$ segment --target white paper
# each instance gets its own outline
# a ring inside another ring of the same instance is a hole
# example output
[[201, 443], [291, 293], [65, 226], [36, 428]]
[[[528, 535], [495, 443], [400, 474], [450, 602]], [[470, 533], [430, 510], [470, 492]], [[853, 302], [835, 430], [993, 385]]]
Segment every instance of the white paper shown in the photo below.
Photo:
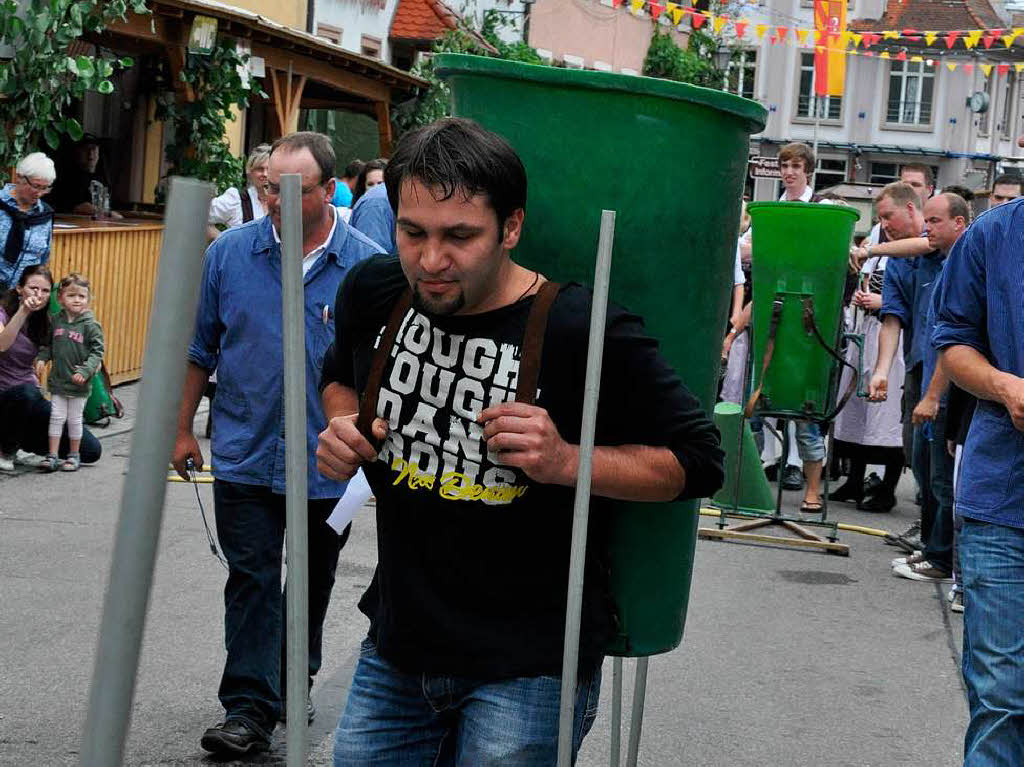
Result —
[[359, 510], [373, 494], [361, 467], [348, 483], [344, 494], [339, 500], [326, 522], [340, 535], [348, 525], [352, 521]]

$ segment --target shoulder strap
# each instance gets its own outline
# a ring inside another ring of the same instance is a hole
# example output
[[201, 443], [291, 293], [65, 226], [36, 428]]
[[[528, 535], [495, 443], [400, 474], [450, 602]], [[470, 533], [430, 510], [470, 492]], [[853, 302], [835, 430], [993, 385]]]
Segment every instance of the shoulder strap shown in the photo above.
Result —
[[245, 223], [252, 221], [254, 217], [254, 212], [251, 198], [247, 187], [241, 187], [239, 190], [242, 213], [242, 221]]
[[824, 199], [825, 198], [820, 195], [816, 194], [813, 194], [809, 202], [814, 203], [819, 203], [823, 201]]
[[360, 403], [356, 424], [358, 430], [372, 445], [378, 445], [378, 440], [373, 437], [371, 426], [376, 416], [377, 405], [384, 369], [403, 320], [412, 303], [412, 290], [407, 286], [394, 305], [381, 339], [374, 355], [369, 376]]
[[551, 307], [560, 289], [560, 283], [548, 281], [541, 285], [535, 297], [527, 319], [520, 356], [520, 364], [515, 401], [527, 404], [533, 404], [535, 400], [547, 322]]

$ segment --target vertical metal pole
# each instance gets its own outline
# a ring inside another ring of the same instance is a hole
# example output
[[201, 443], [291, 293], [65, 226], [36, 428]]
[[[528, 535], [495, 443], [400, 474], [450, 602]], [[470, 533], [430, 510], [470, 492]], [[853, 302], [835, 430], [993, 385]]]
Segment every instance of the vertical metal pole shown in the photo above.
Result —
[[166, 471], [173, 449], [185, 375], [185, 352], [198, 297], [205, 238], [205, 224], [214, 186], [191, 179], [171, 179], [162, 246], [146, 348], [137, 419], [133, 429], [129, 466], [122, 491], [121, 505], [94, 666], [80, 760], [85, 767], [112, 767], [121, 763], [128, 728], [139, 656], [157, 551], [166, 489]]
[[642, 657], [637, 660], [635, 678], [633, 701], [627, 759], [627, 767], [636, 767], [638, 759], [639, 746], [642, 730], [649, 659], [648, 657]]
[[281, 179], [281, 249], [286, 486], [286, 526], [287, 580], [286, 584], [287, 622], [287, 732], [286, 743], [288, 767], [300, 767], [306, 763], [307, 733], [308, 725], [306, 707], [308, 692], [308, 587], [307, 469], [305, 372], [306, 364], [302, 259], [301, 174], [282, 174]]
[[613, 679], [610, 756], [610, 767], [619, 767], [621, 754], [621, 729], [623, 661], [621, 657], [613, 657]]
[[574, 707], [577, 683], [580, 625], [592, 471], [592, 462], [605, 331], [609, 283], [616, 213], [605, 209], [602, 213], [593, 294], [584, 395], [579, 461], [572, 532], [561, 687], [558, 751], [558, 767], [570, 767], [572, 759], [572, 739]]

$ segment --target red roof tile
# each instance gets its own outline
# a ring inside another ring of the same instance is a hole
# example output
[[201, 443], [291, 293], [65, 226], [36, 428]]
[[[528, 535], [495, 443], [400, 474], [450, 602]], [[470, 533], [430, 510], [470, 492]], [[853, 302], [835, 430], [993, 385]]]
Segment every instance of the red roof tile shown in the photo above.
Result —
[[959, 30], [1007, 28], [1008, 24], [1001, 19], [987, 0], [890, 0], [881, 19], [854, 19], [848, 24], [850, 31], [857, 32], [896, 30], [934, 31], [939, 32]]
[[450, 30], [462, 29], [474, 37], [483, 47], [492, 52], [497, 51], [478, 34], [468, 27], [460, 15], [440, 0], [399, 0], [390, 29], [390, 36], [393, 40], [428, 41], [437, 39]]

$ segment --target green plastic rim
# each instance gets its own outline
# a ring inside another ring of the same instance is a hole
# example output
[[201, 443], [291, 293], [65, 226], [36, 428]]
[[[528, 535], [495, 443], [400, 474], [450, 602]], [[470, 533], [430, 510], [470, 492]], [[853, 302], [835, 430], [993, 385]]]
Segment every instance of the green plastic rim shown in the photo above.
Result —
[[761, 210], [785, 210], [787, 213], [803, 209], [819, 211], [824, 210], [830, 210], [851, 216], [856, 223], [861, 217], [858, 210], [848, 205], [823, 205], [819, 203], [789, 202], [777, 202], [757, 202], [749, 203], [747, 207], [748, 214]]
[[742, 412], [742, 408], [739, 404], [731, 402], [718, 402], [714, 408], [714, 413], [717, 415], [735, 415]]
[[435, 72], [441, 79], [460, 74], [481, 75], [493, 78], [531, 82], [539, 84], [625, 93], [631, 95], [647, 95], [700, 105], [736, 116], [745, 122], [744, 130], [749, 133], [759, 133], [766, 127], [767, 110], [757, 102], [723, 91], [651, 77], [585, 70], [571, 70], [551, 66], [530, 64], [465, 54], [442, 53], [433, 58]]

